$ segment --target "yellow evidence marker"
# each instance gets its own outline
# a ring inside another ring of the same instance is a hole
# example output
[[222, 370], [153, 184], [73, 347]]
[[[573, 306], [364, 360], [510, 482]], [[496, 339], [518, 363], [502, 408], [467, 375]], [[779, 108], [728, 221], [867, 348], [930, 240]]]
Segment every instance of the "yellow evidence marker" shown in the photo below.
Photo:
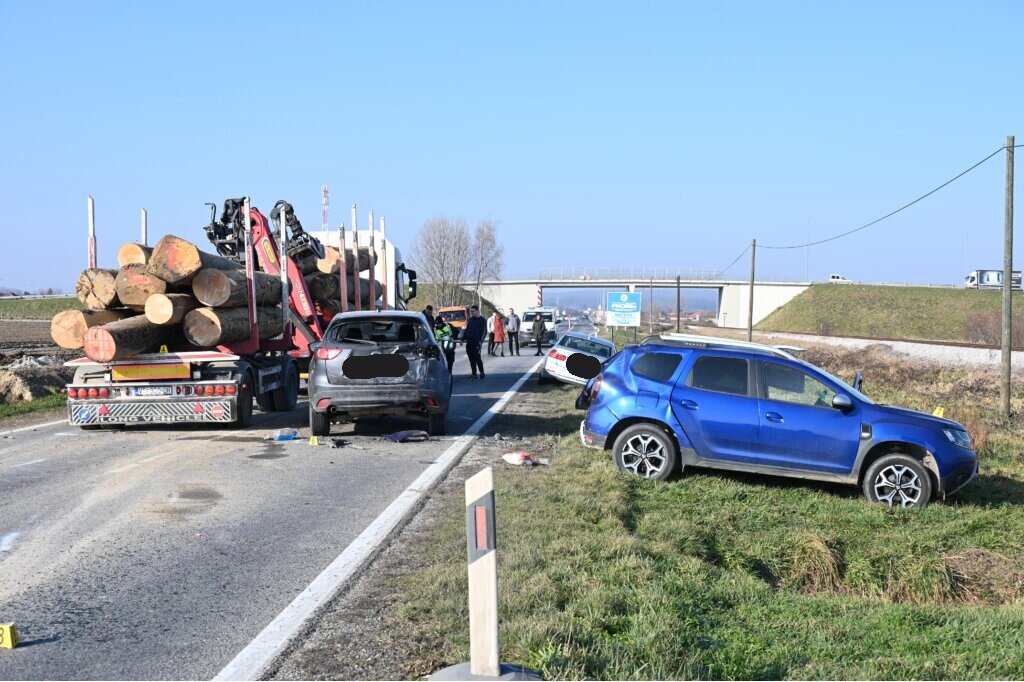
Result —
[[309, 439], [308, 444], [312, 446], [319, 446], [320, 442], [319, 437], [315, 436], [311, 436]]
[[4, 623], [0, 625], [0, 648], [14, 649], [19, 643], [19, 638], [16, 627], [14, 623]]
[[932, 415], [941, 418], [945, 417], [944, 416], [944, 407], [940, 406], [933, 411]]

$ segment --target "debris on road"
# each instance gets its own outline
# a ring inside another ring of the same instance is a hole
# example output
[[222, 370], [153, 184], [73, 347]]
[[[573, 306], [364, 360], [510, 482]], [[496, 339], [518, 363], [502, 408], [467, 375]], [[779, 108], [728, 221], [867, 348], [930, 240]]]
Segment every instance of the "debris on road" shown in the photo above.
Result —
[[384, 439], [394, 443], [415, 442], [422, 442], [430, 440], [430, 436], [426, 431], [420, 430], [404, 430], [384, 436]]
[[268, 440], [278, 441], [278, 442], [295, 440], [299, 434], [296, 428], [283, 428], [277, 430], [272, 436], [268, 437]]
[[505, 453], [501, 458], [508, 463], [517, 466], [531, 467], [544, 465], [545, 466], [549, 465], [550, 461], [548, 458], [542, 458], [536, 457], [524, 451], [513, 452]]

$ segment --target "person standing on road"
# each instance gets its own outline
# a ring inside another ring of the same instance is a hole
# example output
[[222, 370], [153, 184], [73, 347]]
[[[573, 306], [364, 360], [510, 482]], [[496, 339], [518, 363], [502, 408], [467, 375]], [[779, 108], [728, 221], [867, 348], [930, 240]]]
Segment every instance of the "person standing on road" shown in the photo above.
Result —
[[506, 319], [506, 327], [509, 345], [510, 355], [519, 356], [520, 352], [519, 343], [519, 333], [521, 324], [521, 320], [515, 313], [514, 308], [509, 308], [509, 315]]
[[435, 321], [434, 331], [436, 340], [445, 356], [449, 372], [451, 375], [455, 358], [455, 341], [453, 329], [445, 320], [438, 316]]
[[486, 378], [480, 353], [483, 339], [486, 332], [486, 321], [480, 316], [478, 306], [474, 305], [470, 309], [470, 316], [461, 334], [461, 339], [465, 342], [467, 357], [470, 363], [471, 371], [471, 378], [476, 378], [478, 370], [480, 379]]
[[494, 350], [495, 345], [494, 340], [494, 333], [495, 321], [497, 314], [495, 311], [487, 320], [487, 330], [489, 342], [487, 354], [493, 356], [495, 355]]
[[423, 312], [423, 314], [426, 318], [428, 322], [431, 329], [435, 329], [435, 317], [433, 313], [434, 310], [432, 305], [427, 305]]
[[537, 350], [536, 355], [542, 355], [542, 347], [544, 338], [546, 334], [546, 325], [542, 313], [538, 312], [535, 315], [532, 325], [532, 331], [537, 344]]
[[[501, 358], [505, 356], [504, 352], [505, 332], [505, 321], [503, 317], [500, 313], [495, 313], [493, 340], [493, 345], [495, 349], [500, 349], [501, 353]], [[492, 355], [495, 355], [492, 349]]]

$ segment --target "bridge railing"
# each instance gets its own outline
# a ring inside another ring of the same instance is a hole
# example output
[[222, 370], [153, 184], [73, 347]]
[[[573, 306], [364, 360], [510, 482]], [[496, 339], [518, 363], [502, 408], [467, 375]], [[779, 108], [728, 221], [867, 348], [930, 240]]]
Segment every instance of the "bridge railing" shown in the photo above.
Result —
[[[520, 277], [507, 274], [502, 278], [506, 280], [526, 279], [536, 279], [541, 282], [545, 281], [588, 280], [674, 280], [678, 277], [683, 280], [698, 281], [744, 280], [744, 276], [733, 274], [726, 276], [713, 270], [683, 270], [672, 268], [600, 268], [566, 267], [564, 268], [544, 268], [535, 273], [524, 274]], [[784, 277], [766, 277], [758, 274], [757, 281], [798, 281], [800, 278]]]

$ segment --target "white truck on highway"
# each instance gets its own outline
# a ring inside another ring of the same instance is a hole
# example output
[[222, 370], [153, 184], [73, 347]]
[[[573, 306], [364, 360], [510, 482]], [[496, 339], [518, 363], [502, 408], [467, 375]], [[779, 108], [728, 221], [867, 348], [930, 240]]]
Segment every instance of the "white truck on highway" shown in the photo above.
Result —
[[[964, 281], [964, 288], [1002, 288], [1003, 284], [1003, 270], [976, 270], [967, 274]], [[1011, 289], [1022, 290], [1022, 275], [1021, 271], [1012, 271], [1011, 278]]]

